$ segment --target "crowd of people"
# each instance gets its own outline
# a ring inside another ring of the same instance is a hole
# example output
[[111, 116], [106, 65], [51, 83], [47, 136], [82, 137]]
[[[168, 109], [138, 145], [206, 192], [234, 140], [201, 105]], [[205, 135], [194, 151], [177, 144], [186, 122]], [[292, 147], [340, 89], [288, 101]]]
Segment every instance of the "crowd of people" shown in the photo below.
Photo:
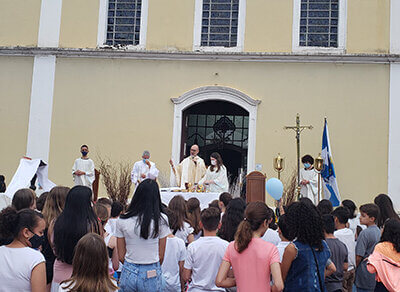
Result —
[[323, 200], [316, 206], [309, 198], [303, 198], [286, 206], [279, 206], [280, 212], [275, 212], [263, 202], [251, 202], [247, 204], [240, 198], [234, 198], [228, 193], [222, 193], [218, 201], [210, 203], [208, 208], [200, 210], [199, 200], [193, 197], [187, 201], [179, 195], [174, 197], [167, 206], [162, 204], [158, 185], [153, 179], [144, 179], [137, 186], [133, 197], [128, 207], [104, 197], [94, 202], [91, 189], [86, 186], [76, 186], [72, 188], [58, 186], [38, 198], [32, 189], [19, 189], [13, 197], [12, 204], [0, 212], [0, 291], [77, 291], [81, 292], [92, 291], [147, 291], [318, 291], [400, 291], [400, 220], [388, 195], [379, 194], [372, 203], [361, 205], [358, 213], [354, 202], [345, 199], [339, 207], [334, 209], [328, 200]]

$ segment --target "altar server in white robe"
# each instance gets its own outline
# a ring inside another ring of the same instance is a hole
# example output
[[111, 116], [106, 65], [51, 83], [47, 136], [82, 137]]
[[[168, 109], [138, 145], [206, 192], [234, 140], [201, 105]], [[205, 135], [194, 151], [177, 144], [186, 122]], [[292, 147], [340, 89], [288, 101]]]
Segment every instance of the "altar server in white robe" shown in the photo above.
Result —
[[95, 179], [95, 169], [94, 162], [89, 158], [88, 157], [89, 150], [87, 145], [82, 145], [81, 148], [81, 152], [82, 156], [80, 158], [76, 159], [73, 166], [72, 171], [73, 178], [75, 185], [81, 185], [86, 186], [92, 188], [92, 185]]
[[229, 186], [226, 167], [223, 164], [222, 158], [219, 153], [215, 152], [210, 155], [211, 165], [207, 168], [206, 175], [198, 183], [202, 185], [206, 185], [208, 191], [217, 193], [228, 192]]
[[172, 168], [175, 175], [176, 180], [176, 184], [182, 189], [186, 189], [186, 184], [189, 183], [193, 185], [201, 180], [204, 176], [206, 172], [206, 167], [203, 159], [198, 156], [199, 150], [199, 146], [195, 144], [191, 146], [190, 152], [190, 156], [182, 160], [182, 162], [175, 168], [172, 160], [170, 160], [170, 164]]
[[142, 160], [135, 162], [131, 173], [131, 177], [132, 183], [136, 185], [136, 186], [141, 182], [146, 179], [149, 179], [156, 180], [159, 174], [159, 170], [156, 167], [155, 163], [149, 160], [150, 156], [150, 152], [146, 150], [145, 149], [142, 156]]
[[[302, 156], [302, 162], [305, 168], [300, 169], [300, 184], [301, 188], [300, 193], [302, 197], [306, 197], [310, 199], [315, 205], [318, 204], [318, 172], [313, 168], [314, 161], [313, 157], [309, 155]], [[320, 181], [320, 187], [322, 186]], [[319, 189], [322, 191], [322, 188]]]

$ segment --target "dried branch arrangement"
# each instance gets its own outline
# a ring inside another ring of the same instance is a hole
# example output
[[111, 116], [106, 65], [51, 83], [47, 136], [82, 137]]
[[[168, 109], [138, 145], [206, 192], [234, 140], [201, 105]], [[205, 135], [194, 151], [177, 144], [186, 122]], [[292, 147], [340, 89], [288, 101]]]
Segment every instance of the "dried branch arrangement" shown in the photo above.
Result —
[[114, 201], [118, 201], [125, 205], [130, 194], [131, 190], [131, 184], [132, 184], [130, 176], [131, 172], [131, 166], [129, 162], [125, 161], [116, 162], [112, 162], [108, 157], [104, 158], [99, 155], [97, 157], [97, 164], [101, 174], [101, 180], [105, 188], [110, 199]]

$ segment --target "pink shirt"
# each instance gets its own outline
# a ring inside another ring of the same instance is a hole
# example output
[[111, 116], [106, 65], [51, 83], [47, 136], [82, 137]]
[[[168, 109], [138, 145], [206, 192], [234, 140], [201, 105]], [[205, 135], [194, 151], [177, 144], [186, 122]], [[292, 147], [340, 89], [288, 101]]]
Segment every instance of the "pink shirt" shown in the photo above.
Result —
[[61, 283], [61, 282], [66, 280], [70, 278], [72, 276], [73, 266], [56, 259], [54, 264], [53, 271], [54, 271], [53, 278], [53, 282], [57, 283]]
[[260, 238], [253, 238], [246, 249], [242, 253], [238, 253], [234, 245], [235, 241], [230, 243], [225, 253], [223, 260], [229, 262], [233, 269], [236, 281], [237, 288], [237, 292], [255, 291], [259, 292], [271, 290], [270, 281], [270, 275], [271, 271], [270, 266], [274, 263], [279, 263], [280, 261], [279, 253], [275, 245], [265, 241]]

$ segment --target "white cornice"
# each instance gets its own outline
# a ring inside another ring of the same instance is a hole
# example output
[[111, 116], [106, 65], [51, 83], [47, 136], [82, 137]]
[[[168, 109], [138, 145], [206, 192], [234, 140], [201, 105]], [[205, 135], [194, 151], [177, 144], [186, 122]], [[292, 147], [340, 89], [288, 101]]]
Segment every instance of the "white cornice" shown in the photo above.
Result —
[[177, 105], [184, 103], [189, 100], [196, 96], [203, 95], [217, 95], [215, 96], [227, 95], [231, 97], [235, 97], [251, 106], [256, 106], [262, 102], [260, 100], [256, 100], [241, 92], [233, 88], [220, 86], [207, 86], [203, 87], [197, 88], [185, 93], [177, 98], [171, 98], [172, 102]]
[[347, 63], [370, 64], [381, 64], [400, 63], [400, 54], [316, 54], [284, 53], [226, 53], [188, 52], [144, 51], [135, 51], [120, 49], [109, 48], [95, 49], [48, 48], [28, 47], [0, 47], [0, 56], [25, 56], [54, 55], [58, 57], [83, 58], [105, 58], [128, 59], [157, 60], [207, 61], [250, 62], [283, 62], [306, 63]]

